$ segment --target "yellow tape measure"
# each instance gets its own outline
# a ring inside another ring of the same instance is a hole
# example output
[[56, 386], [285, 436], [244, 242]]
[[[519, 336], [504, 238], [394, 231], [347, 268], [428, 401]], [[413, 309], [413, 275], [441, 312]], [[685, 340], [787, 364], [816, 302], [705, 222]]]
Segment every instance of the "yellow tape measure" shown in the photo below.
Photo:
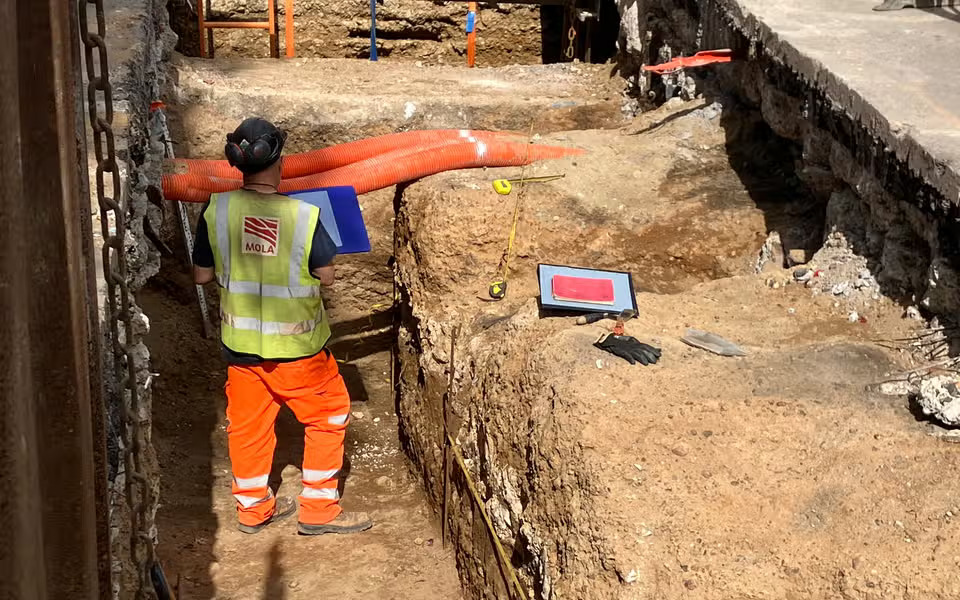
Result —
[[493, 187], [496, 192], [501, 195], [509, 195], [512, 190], [512, 184], [517, 183], [522, 183], [543, 182], [556, 180], [565, 177], [565, 174], [561, 174], [557, 175], [553, 175], [527, 178], [507, 179], [498, 179], [493, 181]]

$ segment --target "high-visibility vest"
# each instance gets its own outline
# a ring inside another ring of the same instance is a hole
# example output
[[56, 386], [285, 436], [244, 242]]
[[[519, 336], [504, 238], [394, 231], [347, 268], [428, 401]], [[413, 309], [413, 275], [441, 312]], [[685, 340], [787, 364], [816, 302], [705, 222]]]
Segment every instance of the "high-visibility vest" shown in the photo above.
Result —
[[215, 260], [215, 271], [220, 288], [221, 342], [234, 352], [258, 355], [266, 359], [289, 359], [310, 356], [320, 352], [330, 337], [330, 329], [320, 292], [320, 282], [310, 275], [309, 259], [315, 228], [318, 224], [319, 209], [313, 205], [280, 195], [267, 195], [244, 190], [213, 194], [204, 215]]

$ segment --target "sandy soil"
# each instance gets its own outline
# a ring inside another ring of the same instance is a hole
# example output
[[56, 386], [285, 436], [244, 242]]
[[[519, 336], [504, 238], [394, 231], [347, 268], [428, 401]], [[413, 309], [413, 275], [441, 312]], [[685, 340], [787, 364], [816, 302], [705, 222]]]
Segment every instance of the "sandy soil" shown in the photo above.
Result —
[[[824, 210], [794, 182], [789, 155], [742, 137], [742, 118], [729, 112], [713, 116], [692, 106], [647, 115], [631, 132], [573, 132], [545, 137], [588, 149], [587, 156], [538, 166], [533, 174], [566, 173], [559, 182], [532, 185], [525, 196], [506, 300], [495, 304], [484, 298], [506, 242], [515, 197], [496, 196], [488, 182], [507, 171], [447, 173], [407, 188], [401, 206], [398, 260], [408, 304], [404, 330], [402, 423], [414, 441], [414, 455], [425, 463], [430, 494], [438, 499], [440, 459], [432, 438], [449, 362], [449, 339], [454, 325], [461, 326], [455, 409], [459, 439], [515, 563], [536, 598], [621, 599], [839, 598], [850, 599], [956, 598], [960, 535], [953, 474], [960, 465], [960, 448], [932, 437], [936, 429], [913, 414], [907, 397], [879, 395], [875, 384], [910, 366], [909, 357], [884, 349], [873, 340], [903, 337], [918, 325], [902, 318], [904, 308], [879, 295], [857, 298], [858, 320], [848, 320], [852, 300], [793, 283], [791, 271], [778, 267], [756, 275], [756, 256], [769, 230], [780, 230], [793, 248], [805, 248], [823, 236]], [[534, 269], [539, 262], [628, 270], [638, 287], [639, 318], [628, 323], [627, 333], [663, 348], [663, 361], [654, 367], [632, 366], [591, 346], [610, 323], [577, 327], [571, 318], [540, 318]], [[688, 326], [712, 331], [745, 347], [746, 358], [723, 358], [688, 347], [678, 339]], [[465, 534], [463, 576], [475, 584], [490, 575]], [[451, 526], [463, 532], [464, 507], [452, 510]]]
[[[230, 466], [226, 446], [223, 385], [226, 373], [215, 341], [202, 339], [192, 289], [185, 275], [169, 264], [138, 297], [153, 326], [147, 341], [151, 348], [154, 368], [154, 438], [162, 470], [162, 504], [157, 520], [160, 533], [159, 555], [171, 580], [180, 577], [182, 597], [243, 600], [323, 597], [404, 599], [419, 598], [443, 600], [460, 598], [460, 588], [450, 551], [442, 549], [435, 518], [398, 444], [394, 400], [389, 380], [391, 334], [389, 314], [354, 313], [344, 309], [335, 315], [335, 331], [346, 333], [331, 344], [352, 395], [354, 419], [347, 435], [348, 476], [345, 483], [344, 507], [369, 512], [377, 524], [371, 531], [353, 536], [298, 537], [293, 520], [273, 526], [252, 537], [235, 530], [234, 502], [230, 494]], [[284, 409], [278, 424], [278, 444], [273, 475], [281, 494], [296, 495], [299, 491], [299, 468], [302, 455], [302, 426]]]
[[516, 66], [473, 70], [451, 67], [424, 67], [409, 63], [298, 59], [291, 61], [217, 59], [212, 61], [185, 58], [177, 62], [178, 94], [170, 99], [176, 155], [182, 157], [222, 157], [224, 130], [232, 130], [244, 117], [261, 114], [289, 131], [288, 151], [299, 152], [365, 137], [415, 129], [458, 128], [529, 131], [532, 120], [537, 122], [537, 132], [622, 126], [625, 122], [622, 92], [625, 84], [602, 65]]

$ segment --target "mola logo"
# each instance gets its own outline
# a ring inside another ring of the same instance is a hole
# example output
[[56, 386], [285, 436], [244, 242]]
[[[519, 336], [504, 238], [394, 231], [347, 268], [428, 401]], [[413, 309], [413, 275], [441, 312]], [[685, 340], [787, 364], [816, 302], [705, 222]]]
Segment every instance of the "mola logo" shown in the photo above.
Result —
[[277, 256], [279, 235], [279, 218], [244, 216], [243, 221], [242, 250], [243, 254], [257, 254], [267, 256]]

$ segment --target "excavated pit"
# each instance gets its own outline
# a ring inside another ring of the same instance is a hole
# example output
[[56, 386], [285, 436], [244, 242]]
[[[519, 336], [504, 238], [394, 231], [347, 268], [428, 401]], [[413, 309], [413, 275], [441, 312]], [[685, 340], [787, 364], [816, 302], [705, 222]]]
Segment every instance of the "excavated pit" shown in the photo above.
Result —
[[[168, 572], [182, 574], [184, 596], [198, 598], [311, 597], [320, 592], [348, 597], [453, 599], [461, 595], [452, 550], [442, 548], [436, 518], [400, 445], [394, 389], [390, 382], [392, 349], [396, 338], [393, 305], [394, 189], [365, 194], [360, 200], [373, 249], [369, 254], [338, 257], [337, 281], [326, 296], [334, 332], [332, 347], [353, 399], [353, 421], [347, 437], [348, 474], [343, 492], [347, 508], [370, 511], [378, 526], [361, 540], [303, 540], [279, 529], [250, 547], [249, 540], [233, 530], [222, 389], [225, 373], [215, 340], [204, 340], [172, 213], [168, 214], [162, 234], [179, 253], [165, 258], [161, 271], [138, 296], [153, 324], [147, 341], [154, 353], [155, 439], [162, 467], [163, 505], [158, 514], [161, 554]], [[249, 114], [262, 114], [289, 130], [288, 151], [296, 152], [395, 131], [433, 127], [529, 128], [528, 115], [536, 111], [549, 131], [574, 127], [581, 122], [597, 128], [622, 125], [620, 87], [599, 67], [554, 66], [534, 71], [519, 67], [475, 71], [427, 70], [411, 65], [360, 65], [353, 81], [333, 77], [353, 62], [304, 60], [278, 64], [272, 61], [195, 61], [179, 58], [178, 87], [167, 103], [177, 157], [220, 157], [223, 135]], [[284, 411], [278, 427], [279, 444], [273, 475], [282, 493], [297, 493], [302, 428]], [[343, 574], [332, 586], [330, 572]], [[189, 207], [194, 221], [199, 207]]]
[[[872, 339], [905, 337], [917, 325], [900, 317], [912, 294], [924, 295], [923, 274], [934, 254], [920, 233], [932, 217], [914, 213], [872, 183], [858, 195], [810, 162], [810, 148], [786, 137], [782, 114], [735, 99], [674, 101], [623, 126], [620, 90], [596, 68], [577, 66], [460, 71], [392, 65], [389, 73], [367, 64], [337, 89], [319, 91], [341, 67], [336, 61], [292, 61], [281, 66], [183, 60], [174, 122], [178, 156], [215, 157], [224, 131], [248, 114], [260, 113], [289, 128], [292, 152], [413, 127], [457, 127], [526, 130], [532, 125], [542, 140], [585, 149], [581, 157], [537, 165], [526, 174], [566, 174], [562, 181], [530, 185], [523, 199], [505, 300], [492, 303], [485, 294], [505, 248], [516, 196], [497, 196], [489, 183], [518, 169], [446, 173], [361, 198], [374, 252], [343, 258], [329, 304], [338, 335], [333, 347], [370, 405], [386, 409], [379, 426], [357, 420], [352, 458], [391, 448], [387, 464], [358, 460], [347, 484], [359, 502], [380, 505], [382, 565], [373, 597], [451, 598], [452, 558], [426, 543], [440, 534], [396, 451], [403, 445], [435, 511], [443, 504], [442, 406], [450, 370], [455, 369], [448, 424], [522, 584], [536, 598], [854, 598], [955, 597], [960, 538], [954, 522], [959, 510], [946, 472], [958, 467], [957, 453], [931, 435], [935, 427], [914, 417], [904, 396], [882, 396], [875, 385], [908, 365], [907, 357], [882, 349]], [[575, 326], [571, 318], [540, 318], [535, 269], [541, 262], [631, 271], [638, 291], [639, 318], [628, 323], [628, 334], [663, 347], [664, 359], [655, 367], [633, 367], [591, 346], [605, 325]], [[508, 598], [493, 547], [461, 477], [453, 466], [446, 527], [467, 597]], [[243, 563], [211, 569], [203, 588], [243, 596], [265, 577]], [[688, 326], [712, 331], [745, 347], [747, 357], [726, 359], [689, 348], [677, 339]], [[207, 525], [203, 542], [175, 534], [173, 552], [207, 552], [211, 561], [238, 551], [240, 541]], [[209, 395], [219, 393], [221, 367], [186, 348], [166, 372], [188, 369]], [[782, 257], [757, 265], [772, 231], [806, 264], [788, 270]], [[412, 558], [413, 570], [397, 589], [389, 588], [389, 549]], [[214, 510], [202, 516], [230, 522], [225, 473]], [[167, 476], [165, 498], [190, 497], [190, 479]], [[187, 383], [161, 378], [155, 392], [161, 399], [186, 394]], [[271, 564], [305, 560], [304, 549], [282, 540], [274, 547], [292, 555]], [[810, 286], [794, 283], [797, 268], [822, 271]], [[387, 374], [395, 335], [396, 404]], [[155, 330], [174, 336], [185, 324], [162, 320]], [[174, 514], [160, 510], [161, 527], [179, 532]], [[159, 281], [154, 312], [171, 301]], [[399, 330], [392, 328], [394, 281], [397, 285]], [[185, 459], [161, 439], [157, 445], [175, 462]], [[319, 582], [298, 570], [303, 592]], [[212, 431], [219, 422], [207, 412], [202, 431]], [[449, 354], [453, 330], [457, 330], [455, 364]], [[398, 488], [405, 499], [386, 512]], [[242, 572], [247, 588], [228, 583]], [[395, 525], [416, 513], [413, 527]], [[221, 451], [214, 467], [228, 469]]]
[[[914, 417], [905, 396], [882, 396], [879, 384], [907, 365], [907, 357], [881, 348], [873, 340], [905, 337], [916, 326], [902, 318], [904, 307], [883, 294], [896, 286], [875, 280], [880, 264], [857, 254], [857, 236], [872, 225], [848, 191], [819, 195], [797, 176], [799, 146], [773, 134], [754, 113], [731, 102], [726, 109], [680, 101], [646, 115], [627, 130], [564, 132], [544, 138], [588, 149], [586, 156], [540, 165], [531, 174], [566, 173], [559, 182], [531, 185], [523, 201], [506, 300], [491, 302], [485, 295], [506, 244], [514, 198], [493, 194], [488, 181], [515, 171], [446, 173], [406, 187], [398, 199], [396, 258], [401, 289], [399, 352], [401, 432], [435, 505], [443, 503], [442, 405], [447, 394], [449, 426], [521, 581], [535, 598], [906, 598], [953, 598], [960, 592], [947, 573], [956, 568], [960, 537], [953, 520], [958, 508], [951, 479], [942, 476], [959, 466], [957, 452], [931, 435], [937, 428]], [[663, 360], [654, 367], [632, 366], [591, 346], [608, 325], [576, 326], [572, 318], [544, 318], [537, 306], [536, 264], [564, 264], [631, 271], [635, 279], [640, 316], [627, 324], [627, 333], [663, 348]], [[501, 572], [462, 477], [454, 475], [447, 509], [461, 574], [475, 597], [507, 598]], [[748, 356], [728, 359], [688, 347], [678, 339], [687, 327], [709, 330], [742, 345]], [[757, 265], [770, 231], [778, 231], [785, 250], [803, 251], [805, 265], [788, 270], [778, 261]], [[809, 286], [793, 282], [799, 268], [819, 271]], [[884, 232], [908, 225], [887, 222]], [[449, 349], [456, 330], [454, 365]]]

